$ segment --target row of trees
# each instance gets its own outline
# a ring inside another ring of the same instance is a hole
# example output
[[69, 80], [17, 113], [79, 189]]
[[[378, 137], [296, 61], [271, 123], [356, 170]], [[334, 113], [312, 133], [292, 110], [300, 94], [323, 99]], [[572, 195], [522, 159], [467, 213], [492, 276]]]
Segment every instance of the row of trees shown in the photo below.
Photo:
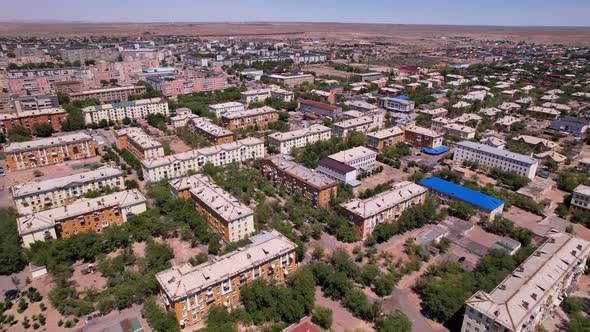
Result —
[[292, 151], [292, 154], [297, 162], [300, 163], [309, 168], [316, 168], [319, 160], [335, 153], [355, 147], [365, 145], [367, 138], [365, 134], [354, 131], [348, 136], [346, 141], [345, 141], [338, 137], [333, 137], [326, 141], [319, 141], [301, 148], [297, 148]]

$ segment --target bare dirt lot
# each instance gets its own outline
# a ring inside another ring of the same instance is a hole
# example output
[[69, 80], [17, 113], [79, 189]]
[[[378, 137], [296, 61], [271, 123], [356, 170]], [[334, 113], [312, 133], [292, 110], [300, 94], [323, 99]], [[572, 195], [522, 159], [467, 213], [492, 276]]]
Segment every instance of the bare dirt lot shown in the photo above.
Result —
[[352, 190], [357, 197], [359, 193], [368, 189], [371, 189], [378, 185], [386, 182], [392, 180], [395, 182], [399, 181], [410, 175], [410, 174], [404, 172], [400, 169], [394, 168], [388, 165], [377, 162], [377, 166], [384, 166], [383, 172], [382, 172], [373, 176], [368, 177], [362, 180], [360, 185]]
[[512, 206], [509, 211], [504, 211], [504, 217], [512, 221], [516, 225], [520, 227], [533, 230], [532, 229], [536, 224], [542, 220], [542, 217], [532, 213], [526, 211], [519, 208], [515, 206]]
[[324, 307], [331, 309], [333, 313], [333, 322], [331, 328], [335, 331], [354, 331], [355, 329], [359, 329], [363, 331], [374, 331], [373, 327], [366, 322], [354, 316], [338, 302], [332, 300], [324, 295], [320, 289], [316, 288], [315, 304]]

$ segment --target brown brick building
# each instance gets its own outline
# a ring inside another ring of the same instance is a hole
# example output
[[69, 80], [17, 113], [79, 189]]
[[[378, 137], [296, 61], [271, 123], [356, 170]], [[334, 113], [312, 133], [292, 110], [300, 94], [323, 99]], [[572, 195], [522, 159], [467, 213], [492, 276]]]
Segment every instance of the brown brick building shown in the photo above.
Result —
[[50, 124], [55, 132], [61, 131], [61, 122], [65, 121], [67, 117], [67, 113], [64, 109], [58, 108], [50, 108], [38, 110], [22, 111], [15, 113], [10, 113], [0, 114], [0, 133], [7, 134], [10, 129], [16, 126], [21, 126], [28, 129], [32, 132], [34, 132], [34, 125], [47, 123]]
[[44, 166], [61, 163], [65, 161], [74, 160], [80, 160], [96, 156], [94, 142], [91, 136], [83, 133], [76, 133], [62, 136], [45, 138], [26, 142], [17, 142], [9, 144], [5, 149], [7, 165], [8, 169], [12, 171]]
[[215, 124], [209, 119], [199, 117], [190, 119], [187, 123], [189, 130], [207, 138], [211, 142], [216, 145], [233, 142], [234, 138], [233, 132], [229, 130], [219, 126]]
[[242, 111], [232, 112], [222, 115], [222, 122], [224, 127], [230, 130], [234, 130], [256, 126], [260, 128], [264, 127], [269, 123], [279, 121], [279, 112], [273, 108], [268, 106], [264, 106], [259, 108]]
[[380, 153], [382, 152], [385, 147], [393, 147], [398, 143], [404, 141], [404, 131], [399, 127], [394, 127], [385, 129], [374, 132], [367, 133], [367, 147], [368, 147]]
[[290, 194], [300, 194], [318, 207], [327, 207], [331, 199], [336, 197], [338, 192], [338, 182], [335, 181], [323, 175], [305, 167], [293, 161], [291, 157], [281, 154], [277, 154], [261, 159], [261, 169], [263, 174], [276, 185], [284, 189]]
[[411, 145], [418, 148], [425, 147], [429, 148], [434, 149], [442, 145], [443, 141], [444, 134], [433, 131], [433, 130], [417, 126], [411, 126], [405, 130], [405, 141]]
[[96, 99], [103, 103], [113, 103], [127, 101], [130, 95], [140, 95], [146, 92], [146, 87], [141, 85], [137, 86], [130, 86], [122, 87], [106, 88], [93, 90], [89, 90], [77, 92], [73, 92], [69, 94], [70, 100], [75, 100]]
[[140, 160], [163, 157], [165, 156], [164, 148], [162, 144], [143, 131], [143, 129], [136, 127], [129, 127], [117, 131], [116, 134], [118, 139], [117, 144], [118, 148], [122, 150], [125, 149], [131, 152]]

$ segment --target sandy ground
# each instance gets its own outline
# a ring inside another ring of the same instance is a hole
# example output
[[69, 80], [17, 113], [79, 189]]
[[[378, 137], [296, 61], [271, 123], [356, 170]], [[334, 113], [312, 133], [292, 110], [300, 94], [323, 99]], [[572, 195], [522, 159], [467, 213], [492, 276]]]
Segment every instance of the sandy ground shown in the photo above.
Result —
[[176, 136], [166, 136], [159, 139], [163, 142], [168, 142], [173, 153], [178, 153], [185, 152], [191, 150], [190, 146], [189, 146], [181, 139]]
[[394, 168], [388, 165], [377, 162], [377, 166], [383, 166], [384, 168], [382, 172], [373, 176], [371, 176], [361, 180], [361, 185], [357, 186], [353, 191], [356, 197], [361, 192], [373, 188], [378, 185], [386, 182], [392, 180], [395, 182], [403, 179], [409, 175], [400, 169]]
[[76, 287], [77, 291], [81, 292], [87, 289], [93, 288], [98, 291], [101, 291], [106, 288], [107, 282], [107, 278], [103, 277], [100, 271], [94, 273], [83, 275], [81, 273], [82, 270], [88, 267], [88, 264], [80, 261], [73, 266], [74, 271], [70, 281], [74, 281], [77, 285]]
[[515, 206], [512, 206], [509, 211], [504, 211], [504, 217], [512, 221], [516, 225], [520, 227], [528, 229], [532, 229], [535, 225], [543, 219], [542, 217], [532, 213], [523, 210]]
[[327, 297], [325, 297], [319, 287], [316, 287], [315, 305], [325, 307], [331, 309], [333, 313], [333, 322], [331, 328], [335, 331], [339, 332], [342, 331], [359, 329], [363, 331], [374, 331], [374, 328], [368, 323], [354, 316], [338, 302], [334, 301]]
[[171, 265], [176, 265], [186, 263], [190, 258], [195, 257], [198, 253], [203, 253], [207, 254], [207, 250], [206, 247], [198, 247], [192, 248], [189, 242], [181, 240], [180, 238], [169, 238], [164, 241], [172, 248], [174, 253], [174, 257], [171, 261]]

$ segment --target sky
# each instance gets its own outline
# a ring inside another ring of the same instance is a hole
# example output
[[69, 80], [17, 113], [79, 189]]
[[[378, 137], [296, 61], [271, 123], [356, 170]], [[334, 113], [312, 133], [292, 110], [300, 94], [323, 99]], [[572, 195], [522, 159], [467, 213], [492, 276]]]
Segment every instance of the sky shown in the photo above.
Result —
[[423, 24], [524, 26], [590, 26], [590, 0], [407, 0], [403, 1], [391, 0], [247, 0], [0, 0], [0, 21], [78, 21], [101, 22], [254, 22], [258, 21], [273, 22], [335, 22], [358, 23]]

